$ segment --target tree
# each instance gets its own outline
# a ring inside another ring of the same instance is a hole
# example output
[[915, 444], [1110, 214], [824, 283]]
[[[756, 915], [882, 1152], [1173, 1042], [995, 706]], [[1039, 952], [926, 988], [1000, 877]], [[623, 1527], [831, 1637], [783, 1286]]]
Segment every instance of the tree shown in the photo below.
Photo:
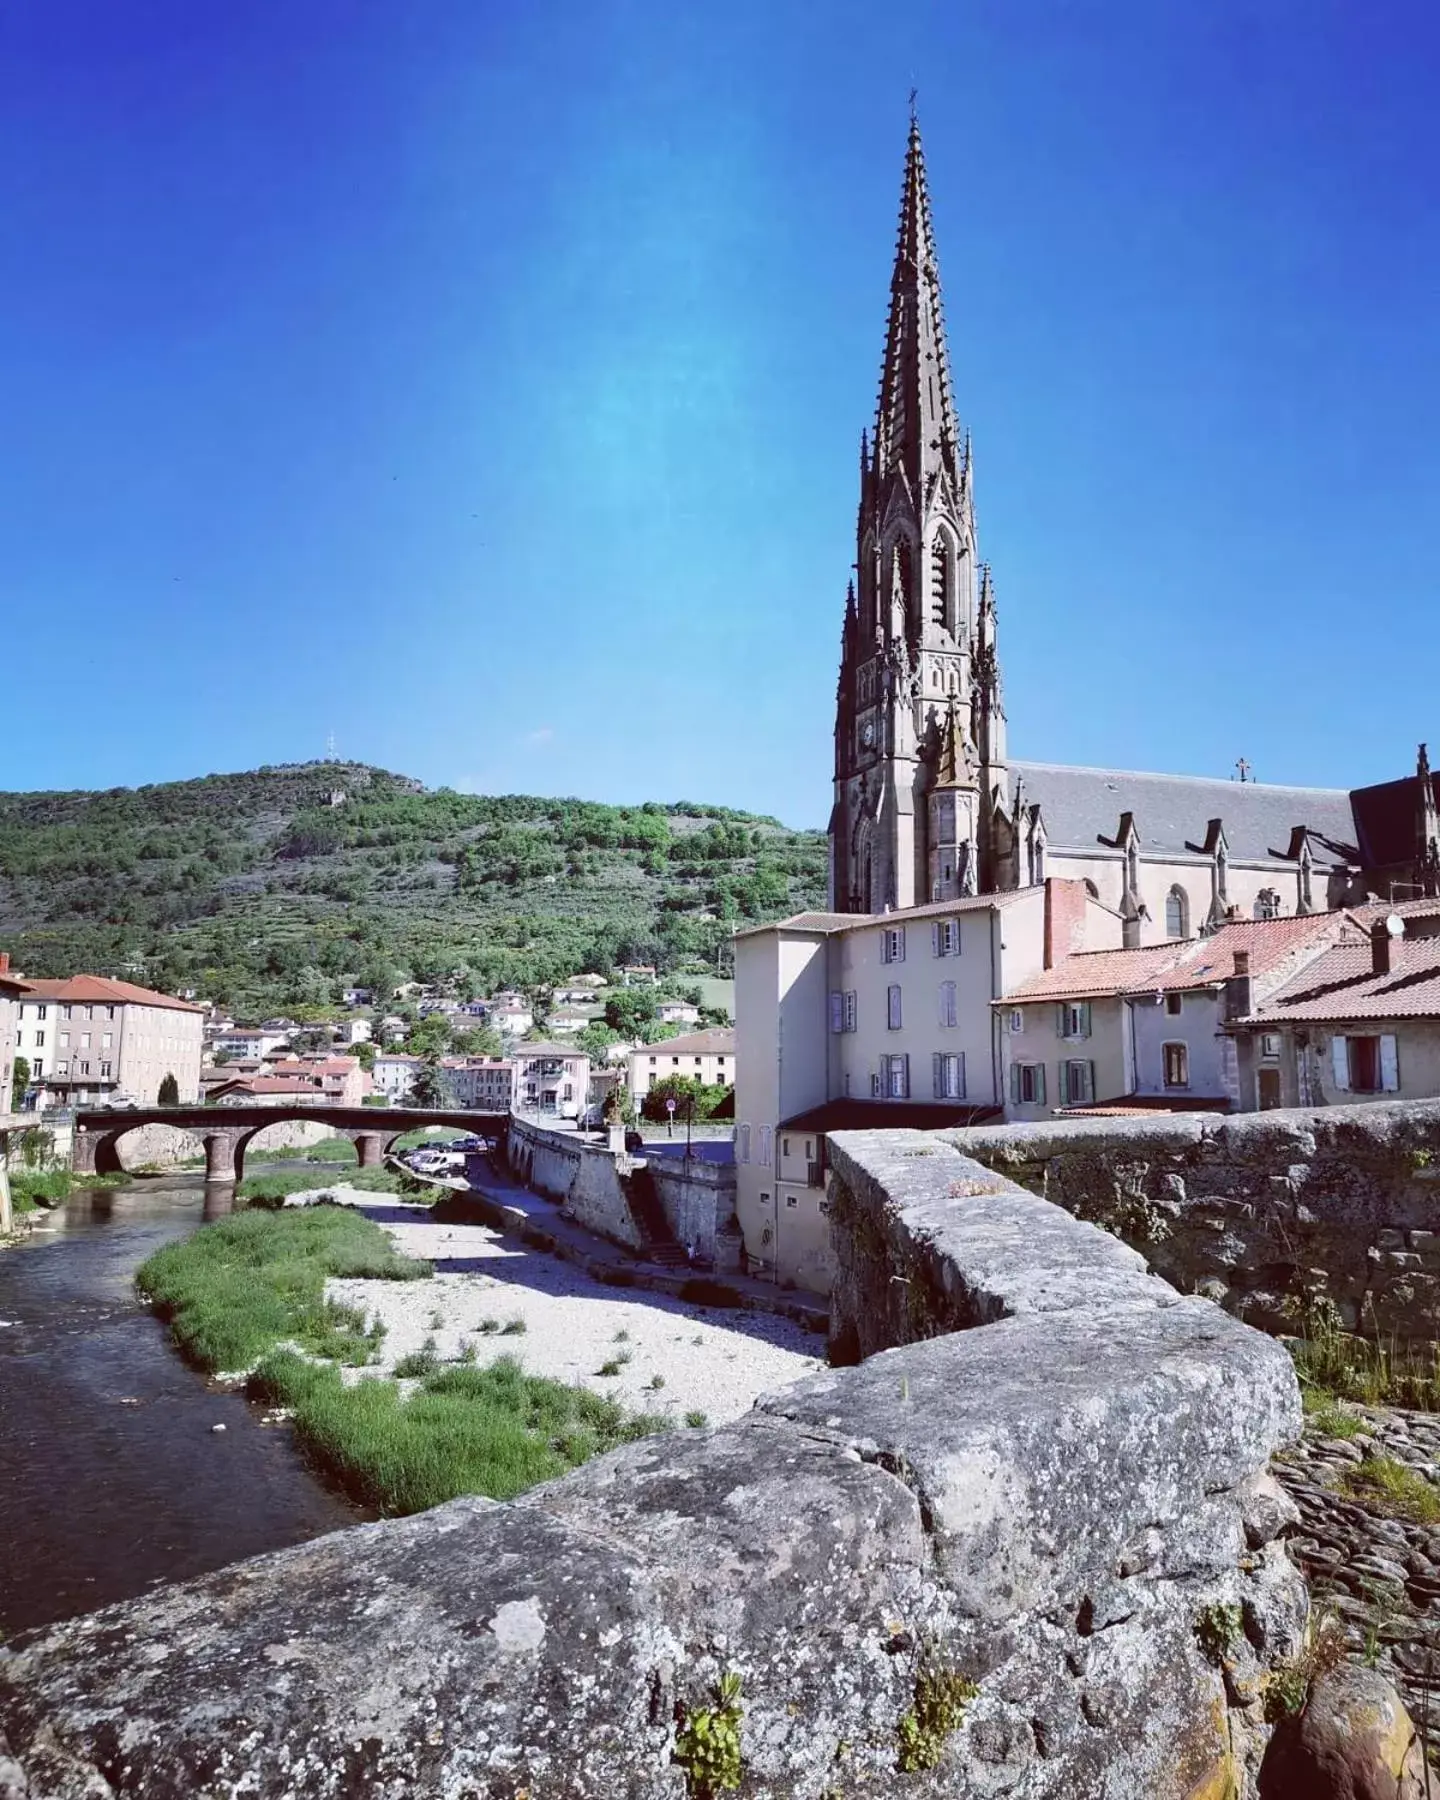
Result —
[[179, 1105], [179, 1092], [177, 1079], [172, 1072], [167, 1072], [160, 1082], [157, 1097], [157, 1104], [162, 1107]]
[[666, 1102], [673, 1098], [676, 1103], [674, 1117], [677, 1123], [682, 1123], [689, 1117], [698, 1122], [708, 1119], [730, 1090], [724, 1085], [704, 1084], [688, 1076], [666, 1076], [652, 1084], [642, 1101], [642, 1114], [647, 1120], [665, 1122], [670, 1116]]
[[372, 1074], [377, 1053], [377, 1046], [371, 1041], [361, 1041], [352, 1046], [351, 1053], [359, 1063], [362, 1070]]
[[496, 1028], [484, 1024], [473, 1027], [453, 1030], [451, 1036], [451, 1050], [460, 1055], [499, 1058], [505, 1054], [504, 1040]]
[[12, 1110], [20, 1110], [30, 1083], [31, 1073], [30, 1064], [25, 1057], [17, 1055], [14, 1060], [12, 1078], [12, 1095], [11, 1100]]
[[656, 1000], [652, 991], [626, 988], [611, 994], [605, 1004], [604, 1023], [621, 1036], [633, 1039], [644, 1036], [644, 1027], [654, 1020], [656, 1011]]
[[429, 1108], [449, 1108], [454, 1104], [448, 1074], [441, 1065], [439, 1051], [431, 1050], [425, 1054], [413, 1078], [409, 1099], [412, 1105]]

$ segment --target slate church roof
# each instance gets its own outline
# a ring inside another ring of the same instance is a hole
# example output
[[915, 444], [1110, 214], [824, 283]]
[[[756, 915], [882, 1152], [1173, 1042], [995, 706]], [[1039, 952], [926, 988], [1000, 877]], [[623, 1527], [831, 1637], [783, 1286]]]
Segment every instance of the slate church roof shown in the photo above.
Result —
[[[1349, 791], [1015, 761], [1010, 764], [1012, 779], [1022, 781], [1024, 801], [1039, 805], [1051, 848], [1090, 850], [1115, 841], [1122, 813], [1133, 814], [1142, 855], [1204, 854], [1209, 820], [1222, 819], [1231, 861], [1271, 861], [1287, 857], [1296, 827], [1309, 830], [1313, 862], [1319, 868], [1361, 860]], [[1405, 846], [1393, 861], [1408, 856], [1413, 842], [1413, 800], [1393, 810], [1406, 813]], [[1413, 778], [1386, 787], [1413, 789]]]

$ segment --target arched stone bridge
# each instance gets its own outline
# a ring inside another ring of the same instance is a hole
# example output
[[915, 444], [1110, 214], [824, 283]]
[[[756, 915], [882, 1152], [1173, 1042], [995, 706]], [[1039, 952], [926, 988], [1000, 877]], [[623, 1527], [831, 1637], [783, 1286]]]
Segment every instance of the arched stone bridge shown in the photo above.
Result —
[[75, 1173], [114, 1173], [122, 1170], [117, 1145], [127, 1134], [143, 1126], [161, 1124], [187, 1131], [204, 1145], [207, 1181], [236, 1182], [243, 1178], [245, 1147], [258, 1132], [276, 1124], [298, 1121], [319, 1122], [355, 1143], [359, 1167], [379, 1166], [399, 1136], [426, 1126], [441, 1125], [504, 1141], [510, 1121], [508, 1112], [413, 1108], [347, 1108], [323, 1105], [217, 1106], [82, 1110], [76, 1114], [72, 1160]]

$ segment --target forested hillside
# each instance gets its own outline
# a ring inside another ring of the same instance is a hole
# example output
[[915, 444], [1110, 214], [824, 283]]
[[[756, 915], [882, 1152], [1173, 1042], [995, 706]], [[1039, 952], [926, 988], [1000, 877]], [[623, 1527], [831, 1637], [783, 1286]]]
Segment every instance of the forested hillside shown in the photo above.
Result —
[[824, 901], [825, 843], [822, 833], [789, 831], [772, 819], [684, 802], [624, 808], [571, 800], [433, 792], [404, 777], [355, 764], [317, 763], [107, 792], [0, 794], [0, 943], [15, 967], [39, 976], [86, 970], [118, 974], [166, 989], [190, 987], [244, 1013], [331, 1003], [348, 982], [385, 990], [395, 978], [437, 979], [452, 975], [477, 992], [502, 984], [531, 985], [635, 960], [673, 969], [712, 967], [735, 922], [775, 916]]

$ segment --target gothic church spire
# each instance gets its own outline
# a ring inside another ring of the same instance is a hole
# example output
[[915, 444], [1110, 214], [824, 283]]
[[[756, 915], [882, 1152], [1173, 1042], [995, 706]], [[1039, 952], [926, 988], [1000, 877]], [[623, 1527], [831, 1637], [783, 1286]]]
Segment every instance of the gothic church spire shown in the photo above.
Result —
[[961, 439], [952, 394], [938, 269], [919, 125], [912, 113], [906, 159], [873, 451], [875, 474], [882, 480], [903, 471], [916, 506], [922, 505], [935, 475], [943, 469], [949, 475], [957, 496], [961, 488], [958, 454]]

